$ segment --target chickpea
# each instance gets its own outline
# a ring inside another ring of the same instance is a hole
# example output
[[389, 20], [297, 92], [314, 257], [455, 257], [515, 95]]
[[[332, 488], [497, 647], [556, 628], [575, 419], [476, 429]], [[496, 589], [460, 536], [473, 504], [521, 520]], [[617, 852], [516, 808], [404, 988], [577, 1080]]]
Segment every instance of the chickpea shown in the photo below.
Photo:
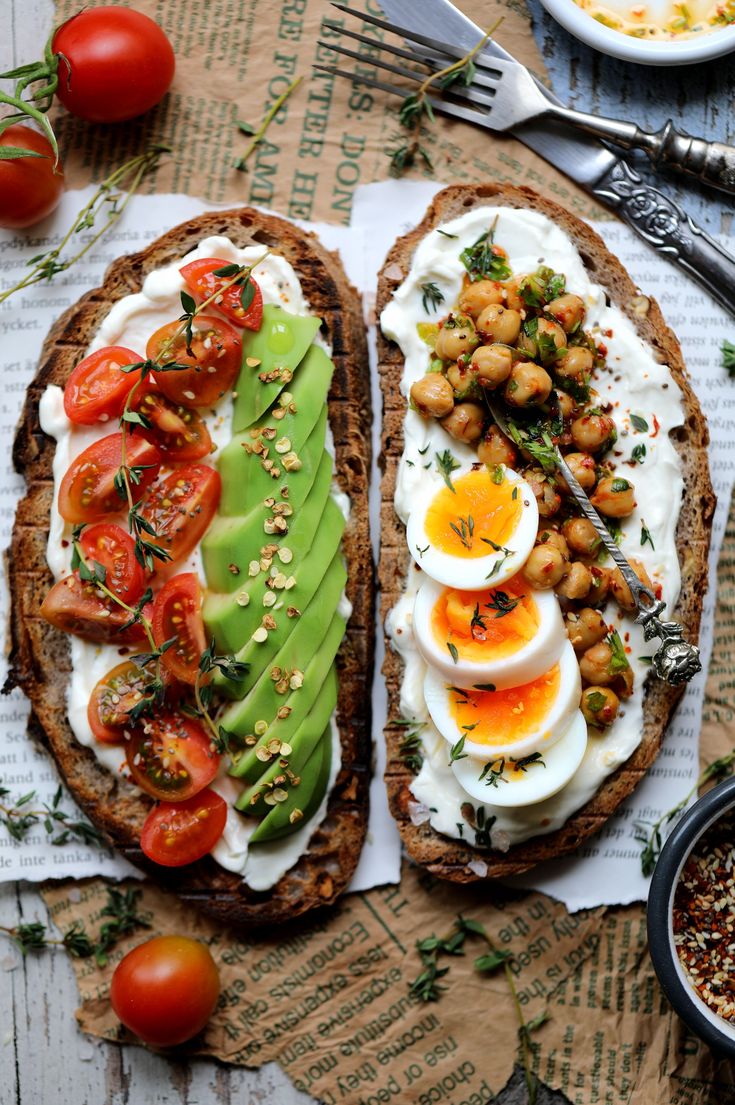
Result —
[[[623, 578], [621, 571], [616, 566], [610, 573], [609, 591], [624, 611], [633, 612], [636, 608], [630, 588]], [[642, 562], [636, 559], [631, 558], [629, 562], [640, 582], [653, 591], [653, 584]]]
[[620, 518], [629, 516], [636, 506], [634, 485], [626, 479], [619, 477], [606, 477], [600, 480], [595, 491], [590, 500], [599, 511], [609, 517]]
[[541, 525], [537, 533], [536, 544], [541, 545], [550, 545], [558, 549], [566, 561], [570, 560], [570, 551], [565, 538], [559, 530], [545, 525]]
[[557, 594], [572, 601], [577, 601], [585, 598], [591, 589], [592, 578], [589, 568], [580, 561], [572, 562], [566, 576], [556, 587]]
[[481, 462], [493, 468], [497, 465], [503, 464], [512, 468], [517, 460], [518, 454], [515, 447], [496, 425], [490, 425], [483, 439], [478, 446], [478, 457]]
[[523, 352], [531, 359], [535, 358], [538, 354], [538, 347], [535, 340], [523, 331], [521, 331], [516, 342], [517, 349]]
[[600, 549], [601, 540], [592, 522], [585, 518], [570, 518], [563, 524], [562, 531], [570, 548], [579, 555], [589, 557], [595, 557]]
[[618, 696], [609, 687], [593, 685], [585, 689], [582, 695], [580, 707], [587, 723], [597, 727], [610, 725], [616, 718], [620, 704]]
[[578, 408], [576, 400], [565, 391], [557, 389], [556, 390], [557, 403], [560, 415], [565, 421], [573, 418]]
[[530, 405], [535, 405], [545, 402], [551, 392], [552, 380], [548, 373], [540, 366], [532, 362], [517, 362], [513, 367], [504, 391], [504, 397], [507, 402], [516, 407], [524, 407]]
[[477, 329], [486, 342], [499, 342], [504, 344], [511, 345], [517, 340], [521, 325], [521, 316], [518, 310], [506, 308], [498, 304], [491, 304], [483, 310], [477, 319]]
[[606, 599], [610, 589], [610, 581], [611, 573], [609, 569], [600, 567], [596, 565], [589, 565], [592, 578], [592, 587], [586, 599], [591, 607], [601, 605]]
[[449, 361], [455, 361], [464, 354], [471, 354], [480, 342], [472, 320], [466, 316], [450, 314], [438, 332], [435, 344], [435, 350], [436, 356]]
[[504, 282], [503, 286], [505, 299], [504, 298], [505, 305], [509, 308], [517, 311], [521, 311], [525, 309], [526, 305], [519, 291], [520, 286], [523, 276], [518, 276]]
[[459, 297], [459, 307], [462, 312], [471, 316], [476, 319], [487, 306], [494, 304], [502, 304], [504, 300], [504, 292], [503, 285], [495, 281], [487, 280], [481, 280], [470, 284], [463, 289]]
[[572, 347], [554, 362], [554, 373], [561, 379], [562, 383], [566, 380], [572, 380], [583, 385], [589, 378], [594, 362], [592, 352], [585, 347]]
[[558, 512], [561, 504], [561, 497], [542, 470], [538, 469], [526, 470], [525, 477], [534, 494], [538, 505], [539, 515], [543, 518], [551, 517]]
[[554, 588], [563, 577], [567, 569], [567, 562], [557, 548], [549, 544], [534, 546], [523, 568], [523, 575], [530, 585], [541, 590]]
[[586, 452], [574, 452], [566, 455], [564, 458], [572, 473], [584, 490], [588, 491], [592, 489], [596, 482], [596, 464], [594, 458]]
[[451, 412], [454, 406], [454, 397], [452, 387], [445, 377], [439, 373], [433, 372], [427, 374], [412, 385], [410, 391], [410, 397], [418, 412], [424, 417], [443, 418]]
[[571, 426], [572, 439], [577, 449], [587, 452], [597, 452], [604, 448], [610, 441], [615, 431], [615, 423], [609, 416], [599, 413], [586, 413], [574, 420]]
[[579, 661], [580, 672], [583, 680], [589, 684], [606, 686], [611, 684], [615, 679], [615, 673], [611, 672], [610, 667], [612, 659], [612, 647], [605, 641], [600, 641], [585, 651]]
[[450, 414], [441, 420], [441, 425], [454, 438], [469, 444], [475, 443], [482, 436], [483, 424], [485, 417], [485, 409], [477, 403], [469, 402], [463, 402], [456, 405]]
[[[550, 362], [555, 360], [555, 350], [566, 347], [566, 336], [562, 328], [556, 322], [539, 316], [537, 330], [538, 338], [537, 343], [539, 351], [539, 359], [543, 362]], [[553, 344], [554, 349], [549, 349], [549, 338]]]
[[565, 619], [567, 634], [575, 650], [584, 652], [601, 641], [607, 632], [607, 625], [599, 612], [589, 607], [585, 607], [579, 611], [571, 611], [567, 614]]
[[583, 300], [578, 295], [567, 293], [555, 299], [547, 304], [545, 309], [563, 328], [566, 333], [571, 333], [577, 330], [585, 317], [585, 308]]
[[481, 346], [475, 350], [472, 356], [471, 363], [476, 371], [478, 380], [481, 386], [493, 388], [506, 381], [511, 374], [512, 362], [512, 354], [510, 349], [499, 344]]
[[447, 380], [454, 390], [456, 398], [467, 396], [471, 388], [474, 393], [473, 398], [477, 393], [477, 373], [473, 370], [471, 363], [467, 364], [465, 358], [460, 358], [457, 362], [451, 363], [447, 369], [446, 376]]

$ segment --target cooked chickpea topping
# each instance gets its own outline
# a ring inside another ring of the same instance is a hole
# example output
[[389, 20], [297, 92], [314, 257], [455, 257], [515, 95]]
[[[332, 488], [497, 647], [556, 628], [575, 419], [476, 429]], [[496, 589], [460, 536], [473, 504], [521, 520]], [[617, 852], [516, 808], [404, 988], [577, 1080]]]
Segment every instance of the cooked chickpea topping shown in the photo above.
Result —
[[525, 302], [519, 292], [520, 284], [524, 276], [516, 276], [503, 283], [505, 300], [504, 298], [505, 305], [509, 308], [519, 311], [524, 310], [526, 306]]
[[589, 491], [595, 486], [596, 480], [596, 464], [594, 459], [590, 454], [583, 452], [576, 452], [565, 455], [564, 459], [571, 470], [573, 475], [585, 491]]
[[585, 317], [585, 308], [583, 300], [578, 295], [567, 293], [548, 303], [545, 309], [563, 328], [566, 333], [571, 333], [577, 330]]
[[577, 401], [569, 394], [562, 390], [556, 389], [556, 394], [559, 411], [563, 420], [569, 420], [573, 417], [577, 410]]
[[491, 304], [482, 311], [477, 319], [477, 329], [485, 342], [499, 342], [504, 344], [511, 345], [517, 340], [521, 325], [521, 316], [518, 310], [506, 308], [499, 304]]
[[577, 652], [584, 652], [600, 641], [607, 634], [607, 625], [598, 611], [586, 606], [581, 611], [570, 611], [566, 616], [565, 620], [568, 638]]
[[517, 362], [513, 367], [508, 381], [504, 390], [504, 397], [507, 402], [517, 407], [522, 407], [543, 403], [549, 396], [552, 386], [552, 380], [548, 373], [540, 366], [532, 362]]
[[601, 540], [592, 522], [585, 518], [573, 518], [567, 520], [562, 527], [562, 532], [572, 550], [580, 556], [595, 557], [600, 549]]
[[467, 393], [469, 389], [477, 384], [477, 373], [472, 366], [467, 364], [464, 358], [460, 358], [460, 360], [450, 365], [447, 370], [446, 375], [447, 380], [454, 390], [455, 396], [459, 397]]
[[476, 372], [479, 383], [483, 386], [494, 388], [507, 380], [511, 373], [512, 365], [512, 354], [510, 349], [500, 344], [479, 346], [473, 353], [471, 363]]
[[558, 549], [566, 560], [570, 560], [570, 551], [566, 540], [559, 530], [547, 525], [541, 524], [537, 533], [536, 544], [541, 545], [550, 545]]
[[572, 601], [577, 601], [586, 597], [591, 587], [592, 578], [589, 568], [581, 562], [577, 561], [571, 564], [567, 575], [556, 587], [557, 594]]
[[600, 727], [610, 725], [616, 718], [620, 704], [619, 697], [607, 686], [590, 686], [584, 690], [581, 702], [581, 709], [586, 721], [593, 726]]
[[465, 315], [450, 315], [439, 330], [436, 340], [435, 347], [436, 356], [449, 361], [455, 361], [464, 354], [471, 354], [480, 342], [472, 320]]
[[592, 352], [586, 347], [577, 346], [569, 348], [566, 353], [556, 360], [554, 364], [554, 372], [561, 380], [563, 385], [564, 380], [572, 380], [582, 385], [591, 373], [594, 361]]
[[504, 292], [503, 285], [495, 281], [487, 280], [482, 280], [468, 284], [461, 292], [458, 303], [460, 310], [476, 319], [486, 307], [495, 304], [502, 304], [504, 300]]
[[[616, 567], [610, 571], [609, 591], [624, 611], [633, 612], [636, 608], [630, 588], [623, 578], [621, 571]], [[652, 591], [654, 590], [650, 577], [641, 561], [631, 558], [629, 562], [639, 580]]]
[[541, 469], [530, 469], [525, 472], [525, 477], [535, 496], [537, 501], [539, 513], [542, 518], [550, 517], [557, 513], [561, 504], [561, 498], [555, 488]]
[[412, 385], [410, 391], [410, 397], [418, 412], [424, 417], [443, 418], [451, 412], [454, 406], [454, 397], [452, 387], [444, 376], [439, 373], [433, 372], [427, 374]]
[[579, 662], [580, 672], [583, 680], [588, 684], [606, 686], [615, 681], [616, 675], [610, 670], [612, 658], [612, 647], [605, 641], [600, 641], [585, 651]]
[[[564, 331], [558, 324], [551, 320], [539, 316], [537, 333], [540, 339], [551, 339], [556, 350], [561, 349], [566, 347], [567, 340]], [[540, 360], [545, 361], [554, 361], [554, 351], [548, 350], [548, 340], [538, 341], [539, 355]]]
[[539, 589], [550, 589], [556, 586], [563, 577], [568, 567], [568, 563], [557, 548], [550, 544], [536, 545], [532, 550], [523, 568], [523, 575], [530, 585]]
[[514, 467], [518, 455], [515, 447], [496, 425], [490, 425], [483, 439], [478, 446], [478, 457], [481, 462], [492, 467], [501, 464]]
[[607, 597], [610, 587], [610, 570], [596, 565], [590, 565], [590, 569], [592, 577], [592, 586], [587, 598], [589, 605], [601, 605]]
[[593, 413], [588, 413], [582, 415], [573, 421], [571, 427], [571, 433], [574, 444], [577, 449], [587, 452], [597, 452], [608, 444], [614, 432], [615, 428], [613, 420], [608, 415]]
[[606, 477], [600, 480], [594, 494], [589, 498], [597, 510], [609, 517], [621, 518], [629, 516], [636, 506], [634, 485], [626, 479], [619, 477]]
[[468, 443], [473, 443], [479, 440], [482, 434], [485, 417], [485, 409], [477, 403], [465, 402], [456, 405], [452, 411], [440, 422], [444, 429], [455, 439]]

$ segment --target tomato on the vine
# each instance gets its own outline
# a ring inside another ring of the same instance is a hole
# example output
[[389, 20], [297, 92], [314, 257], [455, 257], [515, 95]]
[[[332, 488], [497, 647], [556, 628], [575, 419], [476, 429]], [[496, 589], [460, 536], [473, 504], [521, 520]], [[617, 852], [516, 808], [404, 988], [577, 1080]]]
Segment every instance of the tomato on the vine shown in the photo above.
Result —
[[116, 666], [97, 682], [89, 701], [87, 712], [88, 720], [94, 736], [97, 741], [110, 744], [118, 744], [123, 741], [125, 732], [131, 728], [130, 712], [146, 695], [152, 680], [150, 675], [131, 659]]
[[0, 153], [3, 147], [29, 151], [28, 155], [15, 157], [0, 156], [0, 227], [4, 229], [20, 229], [33, 225], [47, 216], [57, 207], [64, 189], [64, 175], [60, 164], [55, 166], [55, 154], [47, 137], [31, 127], [15, 123], [4, 131], [0, 140]]
[[115, 969], [110, 987], [110, 999], [114, 1012], [123, 1024], [146, 1043], [161, 1047], [175, 1046], [189, 1040], [203, 1029], [216, 1007], [220, 986], [219, 972], [209, 950], [201, 942], [185, 936], [167, 935], [151, 938], [128, 952]]
[[194, 797], [186, 801], [173, 803], [162, 803], [150, 812], [145, 822], [141, 835], [141, 849], [150, 860], [162, 866], [178, 867], [192, 863], [206, 855], [222, 836], [227, 818], [227, 802], [213, 790], [206, 788]]
[[70, 421], [79, 425], [91, 425], [117, 418], [123, 410], [127, 396], [140, 377], [140, 370], [127, 373], [122, 371], [122, 366], [141, 363], [142, 357], [125, 347], [113, 346], [103, 348], [90, 354], [75, 366], [64, 389], [64, 410]]
[[140, 507], [140, 512], [145, 521], [151, 525], [156, 535], [153, 541], [168, 552], [171, 562], [176, 562], [189, 554], [202, 538], [217, 510], [221, 493], [221, 477], [214, 468], [201, 464], [187, 464], [173, 471], [149, 490]]
[[130, 534], [120, 526], [112, 523], [100, 523], [84, 528], [79, 541], [85, 562], [90, 566], [95, 561], [105, 568], [105, 583], [110, 590], [128, 604], [133, 604], [140, 598], [145, 588], [145, 574], [135, 555], [135, 544]]
[[186, 335], [179, 333], [181, 325], [177, 320], [160, 327], [147, 342], [146, 356], [151, 360], [163, 364], [191, 365], [191, 368], [154, 371], [156, 387], [175, 403], [197, 407], [214, 405], [233, 385], [241, 367], [241, 338], [234, 328], [222, 320], [211, 316], [197, 315], [192, 322], [192, 340], [188, 347]]
[[143, 114], [159, 102], [170, 87], [175, 72], [175, 58], [170, 42], [160, 26], [144, 14], [123, 6], [103, 6], [81, 10], [54, 32], [51, 49], [58, 60], [58, 81], [57, 96], [68, 110], [77, 117], [93, 122], [110, 123], [128, 120]]
[[205, 421], [197, 411], [173, 402], [155, 390], [148, 390], [138, 399], [137, 393], [133, 400], [134, 409], [151, 423], [151, 428], [138, 431], [151, 441], [174, 463], [198, 460], [212, 453], [212, 440]]
[[[58, 507], [63, 518], [70, 523], [86, 523], [98, 521], [121, 511], [125, 504], [115, 486], [115, 477], [122, 463], [122, 434], [118, 432], [106, 436], [96, 441], [76, 457], [65, 474], [60, 485]], [[126, 434], [126, 464], [135, 474], [130, 481], [134, 502], [139, 499], [158, 474], [162, 456], [153, 444], [136, 435]]]
[[195, 683], [201, 657], [207, 645], [201, 609], [202, 595], [199, 580], [195, 573], [180, 573], [171, 578], [154, 598], [152, 620], [152, 631], [157, 647], [174, 638], [174, 643], [167, 648], [161, 658], [163, 665], [180, 681], [191, 685]]
[[161, 801], [176, 802], [187, 800], [209, 785], [217, 773], [220, 757], [212, 745], [211, 739], [198, 721], [173, 711], [164, 709], [147, 718], [134, 730], [126, 744], [126, 759], [133, 781], [148, 794]]
[[[129, 625], [130, 613], [101, 592], [93, 581], [82, 581], [77, 571], [53, 585], [41, 604], [40, 615], [60, 630], [93, 642], [121, 644], [131, 643], [138, 644], [145, 637], [140, 623]], [[146, 607], [144, 613], [147, 617], [151, 611], [151, 607]]]
[[[244, 285], [230, 284], [217, 300], [215, 306], [221, 312], [236, 326], [255, 331], [259, 330], [262, 323], [263, 307], [262, 291], [251, 275]], [[209, 299], [218, 292], [228, 281], [228, 277], [215, 275], [219, 270], [227, 270], [230, 266], [229, 262], [215, 258], [204, 258], [191, 261], [179, 270], [192, 292], [203, 301]]]

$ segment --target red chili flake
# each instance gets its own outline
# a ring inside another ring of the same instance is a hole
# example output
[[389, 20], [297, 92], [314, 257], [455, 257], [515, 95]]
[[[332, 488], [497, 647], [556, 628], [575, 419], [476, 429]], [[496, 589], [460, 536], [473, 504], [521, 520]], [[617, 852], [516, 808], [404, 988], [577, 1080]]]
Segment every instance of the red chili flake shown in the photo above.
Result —
[[604, 336], [608, 338], [612, 338], [614, 333], [612, 329], [607, 329], [601, 331]]
[[650, 436], [655, 439], [659, 431], [660, 427], [658, 420], [654, 413], [653, 417], [654, 431]]
[[597, 345], [597, 349], [600, 355], [606, 356], [608, 352], [608, 349], [604, 342]]

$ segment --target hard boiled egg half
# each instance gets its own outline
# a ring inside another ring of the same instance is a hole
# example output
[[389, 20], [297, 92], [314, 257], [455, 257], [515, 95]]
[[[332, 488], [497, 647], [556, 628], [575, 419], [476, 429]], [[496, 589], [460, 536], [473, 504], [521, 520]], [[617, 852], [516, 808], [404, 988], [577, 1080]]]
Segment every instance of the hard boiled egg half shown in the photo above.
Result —
[[441, 469], [445, 476], [443, 484], [434, 479], [413, 506], [407, 524], [407, 539], [411, 555], [419, 567], [433, 580], [453, 587], [459, 582], [469, 590], [499, 585], [519, 570], [533, 548], [538, 526], [538, 509], [535, 497], [529, 485], [514, 471], [503, 466], [492, 469], [478, 462], [451, 468], [451, 455], [444, 454]]

